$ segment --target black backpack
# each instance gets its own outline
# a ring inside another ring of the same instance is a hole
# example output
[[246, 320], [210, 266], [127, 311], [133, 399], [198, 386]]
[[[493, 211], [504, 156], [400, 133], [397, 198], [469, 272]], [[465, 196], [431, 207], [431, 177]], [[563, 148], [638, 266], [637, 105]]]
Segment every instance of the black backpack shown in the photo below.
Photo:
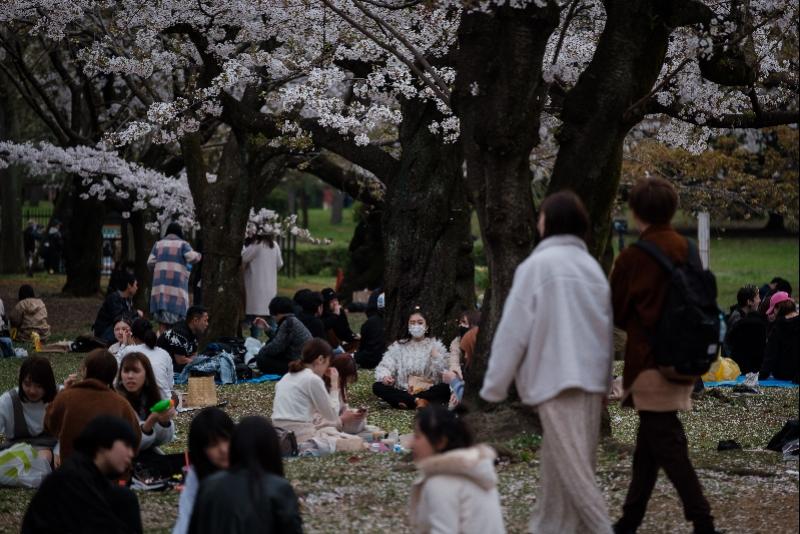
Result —
[[715, 276], [703, 267], [697, 249], [690, 240], [688, 244], [689, 253], [687, 262], [677, 265], [659, 249], [655, 242], [640, 240], [633, 244], [646, 252], [656, 260], [669, 275], [669, 287], [660, 318], [654, 331], [649, 334], [657, 365], [666, 378], [679, 379], [693, 379], [707, 372], [716, 359], [720, 342], [720, 311], [716, 303], [717, 291]]

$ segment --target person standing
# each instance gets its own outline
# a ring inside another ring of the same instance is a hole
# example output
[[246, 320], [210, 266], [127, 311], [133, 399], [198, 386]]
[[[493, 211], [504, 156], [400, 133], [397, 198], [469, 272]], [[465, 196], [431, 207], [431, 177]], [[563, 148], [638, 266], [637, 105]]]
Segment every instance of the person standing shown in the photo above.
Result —
[[22, 522], [21, 533], [30, 534], [57, 532], [70, 532], [119, 534], [142, 533], [142, 528], [139, 504], [136, 495], [129, 489], [116, 485], [116, 480], [130, 469], [135, 450], [139, 440], [128, 420], [106, 415], [94, 418], [83, 428], [75, 441], [75, 452], [62, 467], [47, 477], [31, 500]]
[[523, 403], [537, 408], [543, 429], [541, 453], [541, 487], [529, 529], [538, 533], [612, 533], [612, 528], [604, 498], [595, 481], [596, 448], [599, 439], [601, 415], [611, 376], [613, 355], [611, 297], [607, 278], [598, 262], [589, 254], [585, 241], [589, 228], [588, 214], [580, 199], [568, 190], [549, 195], [541, 205], [537, 228], [543, 239], [527, 259], [518, 267], [493, 340], [488, 368], [480, 396], [491, 403], [505, 400], [512, 380]]
[[[656, 482], [659, 469], [663, 469], [677, 490], [683, 504], [685, 518], [693, 522], [695, 534], [716, 533], [709, 505], [689, 457], [686, 435], [677, 410], [690, 410], [694, 379], [678, 381], [668, 379], [658, 369], [650, 337], [659, 322], [669, 289], [669, 276], [660, 264], [645, 250], [634, 246], [625, 248], [616, 259], [611, 276], [612, 299], [616, 326], [627, 332], [624, 363], [622, 405], [637, 410], [639, 421], [631, 481], [623, 508], [623, 517], [614, 525], [615, 533], [635, 533], [644, 517], [649, 499]], [[629, 192], [629, 203], [641, 239], [652, 242], [676, 264], [687, 262], [689, 257], [689, 243], [671, 227], [670, 223], [677, 208], [678, 196], [670, 181], [659, 178], [640, 179]]]
[[150, 302], [150, 312], [161, 325], [162, 331], [175, 323], [184, 319], [189, 304], [188, 287], [189, 271], [188, 266], [200, 261], [201, 255], [192, 248], [183, 238], [182, 229], [178, 223], [174, 222], [167, 227], [167, 232], [164, 238], [155, 243], [146, 263], [153, 271], [153, 278]]
[[278, 271], [284, 266], [280, 248], [271, 235], [257, 234], [242, 253], [242, 264], [244, 271], [244, 279], [246, 299], [245, 312], [246, 320], [250, 325], [252, 337], [258, 338], [263, 331], [252, 323], [256, 317], [266, 318], [269, 314], [268, 305], [277, 294], [277, 283]]

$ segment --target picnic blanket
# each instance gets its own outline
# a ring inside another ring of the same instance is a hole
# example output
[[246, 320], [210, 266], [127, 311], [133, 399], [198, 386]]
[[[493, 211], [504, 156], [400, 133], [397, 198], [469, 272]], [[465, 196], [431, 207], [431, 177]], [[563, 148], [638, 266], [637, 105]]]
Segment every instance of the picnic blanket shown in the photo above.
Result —
[[[798, 385], [789, 381], [769, 379], [759, 380], [758, 385], [760, 387], [767, 387], [790, 388], [798, 387]], [[743, 383], [745, 379], [745, 375], [741, 375], [734, 380], [711, 382], [704, 382], [705, 387], [732, 387]]]
[[264, 374], [253, 378], [239, 381], [238, 383], [260, 383], [273, 381], [277, 381], [281, 379], [281, 375], [269, 374]]

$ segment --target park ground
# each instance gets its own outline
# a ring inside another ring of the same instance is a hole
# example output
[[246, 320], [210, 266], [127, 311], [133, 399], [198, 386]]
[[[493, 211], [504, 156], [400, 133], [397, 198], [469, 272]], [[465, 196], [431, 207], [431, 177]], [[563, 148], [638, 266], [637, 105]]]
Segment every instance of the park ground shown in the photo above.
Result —
[[[723, 388], [696, 401], [692, 411], [683, 414], [692, 457], [720, 528], [729, 533], [773, 533], [798, 532], [798, 460], [784, 461], [780, 454], [764, 450], [764, 446], [787, 419], [798, 417], [798, 389], [764, 389], [763, 395], [738, 397]], [[306, 532], [394, 532], [408, 530], [405, 507], [414, 473], [413, 465], [404, 453], [341, 453], [318, 459], [301, 458], [287, 460], [287, 475], [300, 497]], [[722, 239], [712, 242], [712, 265], [719, 279], [721, 307], [734, 302], [736, 289], [745, 283], [760, 283], [781, 275], [798, 288], [798, 239]], [[493, 443], [503, 452], [498, 467], [501, 497], [508, 532], [524, 533], [539, 483], [538, 455], [539, 435], [525, 433]], [[610, 406], [611, 434], [599, 447], [597, 478], [614, 517], [619, 515], [629, 479], [637, 416], [631, 411]], [[58, 295], [64, 277], [38, 275], [31, 281], [48, 306], [54, 341], [88, 332], [101, 298], [66, 298]], [[690, 532], [676, 494], [662, 473], [640, 532]], [[247, 415], [270, 415], [274, 384], [220, 386], [219, 399], [229, 401], [226, 409], [236, 420]], [[371, 373], [363, 371], [351, 393], [351, 404], [369, 406], [371, 423], [406, 434], [412, 430], [413, 413], [390, 410], [370, 395]], [[146, 532], [169, 532], [176, 516], [178, 497], [177, 492], [138, 493]], [[32, 491], [17, 489], [0, 489], [0, 532], [17, 532]], [[324, 276], [280, 280], [281, 292], [291, 295], [299, 287], [323, 288], [333, 282]], [[82, 355], [51, 354], [51, 358], [58, 381], [77, 370]], [[16, 301], [17, 287], [31, 280], [21, 276], [0, 276], [0, 297], [8, 305]], [[16, 359], [0, 360], [0, 392], [15, 385], [20, 360]], [[176, 453], [184, 448], [192, 412], [178, 415], [178, 439], [165, 450]], [[732, 439], [741, 444], [743, 450], [717, 452], [718, 441]], [[354, 313], [350, 320], [357, 327], [364, 318]]]

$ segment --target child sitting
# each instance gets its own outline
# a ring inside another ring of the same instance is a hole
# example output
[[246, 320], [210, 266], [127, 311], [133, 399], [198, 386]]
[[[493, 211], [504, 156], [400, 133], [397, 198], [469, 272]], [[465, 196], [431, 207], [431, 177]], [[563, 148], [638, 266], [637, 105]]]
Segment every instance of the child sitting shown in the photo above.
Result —
[[40, 299], [36, 298], [32, 287], [26, 284], [21, 286], [18, 293], [18, 301], [9, 316], [12, 327], [17, 328], [16, 340], [21, 341], [28, 341], [32, 339], [32, 334], [36, 332], [41, 340], [45, 340], [50, 334], [50, 327], [47, 321], [47, 311], [44, 302]]

